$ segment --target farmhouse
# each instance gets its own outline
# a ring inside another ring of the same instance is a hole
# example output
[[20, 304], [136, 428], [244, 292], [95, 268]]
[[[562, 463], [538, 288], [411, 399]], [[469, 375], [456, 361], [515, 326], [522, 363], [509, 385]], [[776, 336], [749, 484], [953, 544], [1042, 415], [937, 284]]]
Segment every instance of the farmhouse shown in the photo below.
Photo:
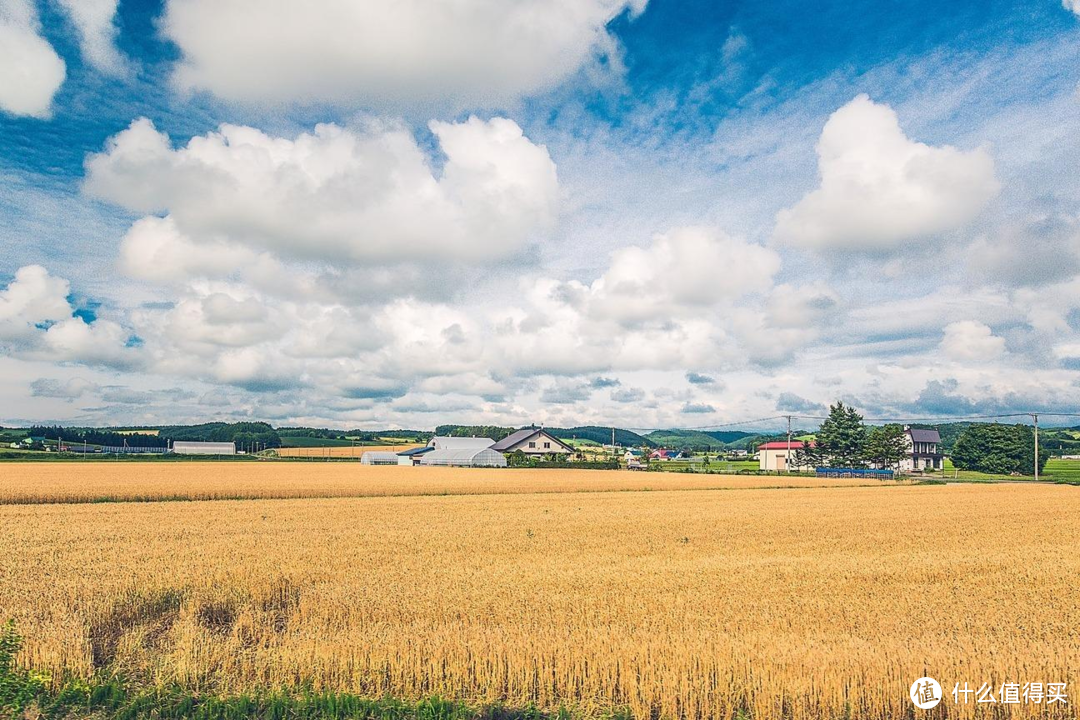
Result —
[[231, 442], [207, 442], [185, 441], [173, 441], [172, 453], [184, 455], [236, 455], [235, 443]]
[[789, 444], [787, 440], [762, 443], [758, 446], [759, 456], [759, 468], [764, 471], [779, 471], [809, 469], [811, 468], [801, 468], [795, 465], [795, 452], [804, 447], [803, 441], [793, 440]]
[[484, 447], [435, 449], [422, 455], [419, 464], [423, 466], [492, 467], [507, 467], [507, 462], [504, 456], [490, 447]]
[[569, 455], [575, 452], [573, 448], [564, 442], [556, 438], [543, 429], [535, 428], [527, 428], [518, 431], [495, 443], [491, 446], [493, 450], [504, 453], [520, 452], [530, 456], [561, 455]]
[[943, 455], [940, 451], [941, 438], [937, 429], [924, 429], [905, 427], [907, 450], [908, 454], [900, 464], [900, 471], [917, 471], [943, 469]]

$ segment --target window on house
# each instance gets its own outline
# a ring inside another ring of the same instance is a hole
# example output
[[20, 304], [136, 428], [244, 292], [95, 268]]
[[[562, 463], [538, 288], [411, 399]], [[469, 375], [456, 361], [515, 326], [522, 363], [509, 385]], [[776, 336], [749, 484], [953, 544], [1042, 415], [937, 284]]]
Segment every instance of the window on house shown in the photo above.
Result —
[[535, 448], [536, 446], [536, 445], [535, 441], [530, 441], [528, 445], [530, 449], [531, 448]]
[[545, 442], [544, 444], [544, 448], [549, 448], [551, 447], [550, 442]]

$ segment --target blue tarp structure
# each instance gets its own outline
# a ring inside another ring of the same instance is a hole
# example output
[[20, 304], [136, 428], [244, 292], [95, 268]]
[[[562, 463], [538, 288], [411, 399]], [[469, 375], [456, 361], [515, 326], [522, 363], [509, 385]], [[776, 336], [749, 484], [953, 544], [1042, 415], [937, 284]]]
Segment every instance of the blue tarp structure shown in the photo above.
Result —
[[843, 468], [835, 468], [817, 467], [814, 471], [818, 477], [840, 478], [871, 478], [881, 480], [892, 480], [895, 475], [894, 471], [890, 469]]

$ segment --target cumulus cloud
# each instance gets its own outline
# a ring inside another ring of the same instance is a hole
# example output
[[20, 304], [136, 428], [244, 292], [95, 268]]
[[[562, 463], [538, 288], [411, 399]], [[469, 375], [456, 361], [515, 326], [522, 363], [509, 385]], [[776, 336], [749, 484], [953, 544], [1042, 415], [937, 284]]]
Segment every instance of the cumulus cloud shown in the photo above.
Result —
[[689, 383], [696, 385], [711, 385], [716, 382], [714, 378], [710, 376], [701, 374], [694, 372], [688, 372], [685, 377]]
[[619, 403], [630, 403], [642, 401], [646, 395], [644, 390], [639, 388], [619, 388], [611, 392], [610, 396], [612, 401]]
[[99, 387], [96, 383], [79, 377], [74, 377], [62, 382], [58, 379], [48, 378], [39, 378], [30, 383], [31, 395], [36, 397], [57, 398], [72, 401], [80, 398], [88, 393], [97, 391]]
[[284, 0], [169, 0], [161, 26], [166, 37], [179, 47], [182, 57], [174, 78], [181, 88], [209, 91], [229, 100], [254, 101], [357, 103], [380, 106], [435, 102], [457, 107], [491, 107], [552, 88], [595, 58], [607, 58], [609, 66], [619, 65], [616, 40], [604, 28], [611, 19], [628, 9], [639, 13], [646, 0], [531, 0], [509, 4], [483, 0], [358, 3], [347, 0], [311, 0], [302, 4]]
[[705, 414], [714, 413], [715, 409], [712, 405], [701, 403], [695, 403], [687, 402], [682, 407], [681, 412], [687, 414]]
[[67, 299], [70, 291], [69, 281], [50, 275], [45, 268], [37, 265], [30, 265], [19, 269], [7, 287], [0, 291], [0, 340], [26, 338], [42, 327], [72, 317], [72, 309]]
[[796, 413], [801, 413], [824, 412], [826, 409], [824, 404], [805, 399], [799, 395], [791, 392], [783, 392], [778, 396], [775, 410]]
[[587, 401], [591, 397], [592, 389], [590, 384], [569, 380], [560, 380], [542, 390], [540, 397], [541, 402], [556, 404], [570, 404]]
[[69, 300], [70, 286], [67, 280], [52, 276], [43, 266], [31, 265], [19, 269], [10, 283], [0, 291], [0, 346], [21, 357], [115, 367], [132, 367], [139, 360], [139, 353], [129, 332], [114, 321], [99, 319], [88, 322], [78, 315]]
[[1080, 16], [1080, 0], [1062, 0], [1063, 7], [1066, 9], [1071, 11], [1079, 16]]
[[616, 251], [606, 272], [587, 287], [579, 283], [568, 283], [559, 291], [569, 302], [593, 317], [609, 319], [630, 325], [650, 321], [667, 321], [674, 317], [698, 314], [726, 301], [730, 302], [752, 293], [768, 290], [780, 265], [779, 255], [772, 250], [728, 235], [714, 228], [686, 227], [656, 236], [649, 247], [630, 246]]
[[993, 335], [991, 328], [981, 322], [970, 320], [952, 322], [944, 328], [944, 335], [939, 348], [950, 360], [972, 362], [993, 360], [999, 358], [1005, 351], [1005, 339]]
[[127, 72], [129, 65], [126, 59], [117, 48], [115, 42], [118, 31], [114, 22], [119, 0], [55, 0], [67, 14], [79, 33], [81, 52], [90, 65], [102, 72], [111, 75], [119, 75]]
[[125, 241], [123, 262], [144, 276], [165, 273], [147, 266], [188, 254], [193, 242], [207, 252], [232, 247], [224, 261], [240, 262], [236, 247], [272, 252], [283, 257], [338, 262], [393, 262], [408, 258], [483, 260], [507, 257], [553, 224], [558, 197], [557, 171], [545, 147], [533, 144], [513, 121], [501, 118], [484, 121], [474, 118], [458, 123], [431, 122], [430, 127], [447, 159], [439, 176], [412, 134], [400, 128], [375, 125], [353, 130], [326, 123], [293, 139], [272, 137], [250, 127], [223, 125], [218, 132], [192, 138], [185, 147], [173, 150], [169, 138], [144, 117], [108, 141], [104, 152], [87, 157], [85, 191], [138, 213], [167, 213], [167, 220], [148, 220]]
[[778, 212], [774, 236], [779, 241], [806, 248], [881, 251], [895, 250], [908, 244], [928, 241], [970, 223], [999, 191], [992, 158], [984, 149], [962, 151], [950, 146], [934, 147], [909, 139], [902, 130], [896, 113], [887, 105], [874, 103], [865, 94], [859, 96], [832, 114], [824, 128], [817, 146], [820, 186], [790, 208]]
[[40, 24], [32, 0], [5, 0], [0, 6], [0, 78], [0, 109], [13, 115], [50, 118], [53, 98], [65, 79], [66, 69], [64, 62], [45, 38], [40, 35]]
[[1080, 270], [1080, 221], [1074, 217], [1052, 215], [1034, 218], [998, 229], [993, 234], [976, 239], [964, 253], [965, 261], [972, 270], [984, 276], [987, 282], [1008, 286], [1039, 286], [1074, 277]]

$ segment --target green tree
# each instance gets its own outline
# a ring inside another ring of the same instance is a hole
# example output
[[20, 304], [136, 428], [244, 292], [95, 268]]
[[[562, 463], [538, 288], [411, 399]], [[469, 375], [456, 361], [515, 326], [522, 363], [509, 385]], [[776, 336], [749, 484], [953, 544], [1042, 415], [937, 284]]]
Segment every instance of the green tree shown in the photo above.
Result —
[[[951, 456], [953, 464], [959, 468], [993, 474], [1013, 474], [1034, 475], [1034, 431], [1029, 425], [974, 424], [965, 429], [954, 445]], [[1049, 451], [1040, 447], [1039, 467], [1041, 473], [1049, 456]]]
[[814, 445], [797, 451], [796, 460], [799, 464], [817, 467], [825, 465], [833, 467], [862, 467], [866, 465], [865, 455], [867, 432], [862, 416], [851, 407], [840, 401], [830, 407], [829, 415], [815, 435]]
[[906, 433], [903, 427], [897, 424], [889, 424], [873, 428], [868, 431], [865, 447], [865, 459], [874, 465], [884, 469], [897, 469], [902, 461], [908, 454]]

